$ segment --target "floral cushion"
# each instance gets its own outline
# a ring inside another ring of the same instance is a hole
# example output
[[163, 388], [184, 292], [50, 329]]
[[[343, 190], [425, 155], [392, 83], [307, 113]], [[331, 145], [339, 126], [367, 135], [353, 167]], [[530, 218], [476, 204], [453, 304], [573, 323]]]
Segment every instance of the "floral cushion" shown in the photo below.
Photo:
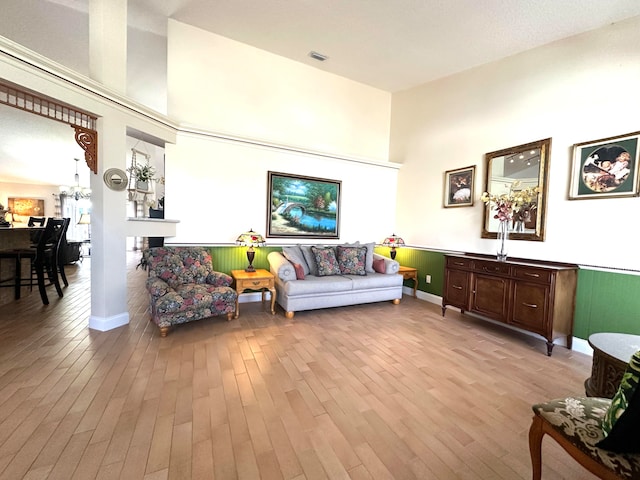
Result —
[[335, 253], [334, 247], [320, 247], [312, 246], [311, 249], [314, 255], [316, 262], [318, 276], [325, 276], [338, 275], [341, 273]]
[[366, 275], [365, 266], [365, 259], [367, 251], [367, 247], [350, 247], [339, 245], [337, 248], [337, 260], [340, 271], [343, 274], [360, 275]]
[[603, 420], [602, 426], [605, 438], [597, 446], [618, 452], [636, 453], [640, 452], [640, 406], [640, 397], [638, 386], [640, 382], [640, 351], [633, 355], [623, 376], [619, 387]]
[[532, 409], [535, 413], [543, 418], [569, 441], [583, 452], [608, 468], [614, 471], [623, 479], [640, 479], [640, 454], [618, 454], [596, 446], [604, 438], [602, 423], [612, 400], [595, 397], [569, 397], [550, 401], [546, 403], [533, 405]]

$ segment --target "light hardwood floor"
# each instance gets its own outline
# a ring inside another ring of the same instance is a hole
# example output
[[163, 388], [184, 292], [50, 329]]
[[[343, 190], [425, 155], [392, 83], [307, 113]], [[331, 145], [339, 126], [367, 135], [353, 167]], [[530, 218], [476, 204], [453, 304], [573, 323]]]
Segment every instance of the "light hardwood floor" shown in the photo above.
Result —
[[[36, 292], [0, 310], [0, 478], [5, 479], [304, 479], [531, 479], [527, 437], [533, 402], [583, 393], [583, 381], [590, 375], [591, 358], [556, 346], [552, 357], [546, 357], [544, 341], [449, 311], [444, 319], [438, 306], [406, 296], [397, 307], [389, 302], [300, 313], [288, 321], [280, 310], [273, 317], [258, 303], [243, 304], [240, 319], [214, 318], [180, 326], [163, 339], [149, 321], [143, 271], [135, 269], [137, 254], [131, 254], [128, 280], [130, 325], [107, 332], [89, 330], [89, 261], [69, 269], [70, 284], [61, 300], [52, 293], [50, 306], [42, 306]], [[543, 445], [543, 479], [586, 479], [591, 477], [548, 438]]]

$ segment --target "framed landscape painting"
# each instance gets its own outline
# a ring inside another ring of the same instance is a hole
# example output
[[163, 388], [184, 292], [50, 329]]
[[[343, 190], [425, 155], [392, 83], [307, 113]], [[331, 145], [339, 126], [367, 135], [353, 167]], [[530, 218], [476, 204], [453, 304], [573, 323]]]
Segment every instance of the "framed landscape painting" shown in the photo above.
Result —
[[39, 217], [44, 216], [44, 199], [32, 198], [23, 198], [17, 197], [13, 198], [9, 197], [8, 200], [8, 209], [15, 215], [28, 217], [31, 216], [37, 216]]
[[638, 161], [640, 132], [636, 132], [625, 135], [576, 144], [573, 148], [573, 158], [571, 179], [569, 199], [582, 199], [633, 196], [637, 196], [639, 192], [638, 185]]
[[454, 170], [445, 171], [444, 198], [444, 208], [453, 207], [473, 206], [474, 198], [474, 189], [475, 165]]
[[268, 171], [268, 190], [267, 237], [278, 238], [310, 238], [339, 239], [339, 234], [341, 187], [341, 181], [317, 178]]

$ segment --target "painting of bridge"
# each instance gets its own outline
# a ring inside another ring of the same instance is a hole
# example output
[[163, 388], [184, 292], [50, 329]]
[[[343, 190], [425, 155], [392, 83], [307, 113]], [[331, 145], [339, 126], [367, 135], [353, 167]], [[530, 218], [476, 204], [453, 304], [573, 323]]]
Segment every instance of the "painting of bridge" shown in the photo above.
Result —
[[268, 172], [268, 216], [267, 237], [292, 238], [339, 238], [339, 219], [341, 182], [340, 181], [273, 172]]

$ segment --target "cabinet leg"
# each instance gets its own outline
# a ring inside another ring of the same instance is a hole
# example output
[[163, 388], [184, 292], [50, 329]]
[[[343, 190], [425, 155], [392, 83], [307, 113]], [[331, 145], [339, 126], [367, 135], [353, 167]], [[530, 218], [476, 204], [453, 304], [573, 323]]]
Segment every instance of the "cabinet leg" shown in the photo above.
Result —
[[546, 342], [547, 348], [547, 356], [551, 356], [552, 355], [552, 351], [554, 346], [554, 343], [549, 341]]
[[442, 315], [444, 318], [446, 310], [446, 306], [444, 304], [442, 307]]

